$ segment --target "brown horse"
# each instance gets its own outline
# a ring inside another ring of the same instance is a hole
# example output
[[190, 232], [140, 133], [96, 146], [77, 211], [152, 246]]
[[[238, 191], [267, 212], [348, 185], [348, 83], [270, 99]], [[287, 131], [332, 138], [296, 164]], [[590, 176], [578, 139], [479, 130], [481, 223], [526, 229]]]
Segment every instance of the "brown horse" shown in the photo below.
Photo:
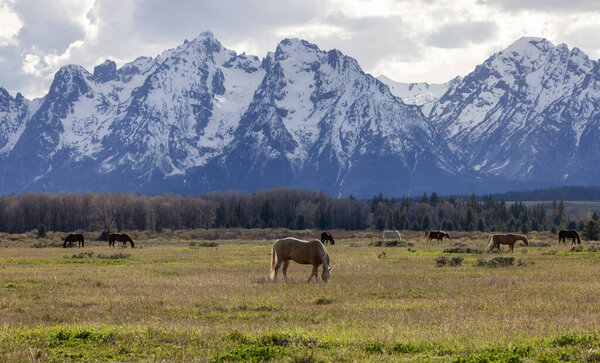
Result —
[[559, 233], [559, 244], [560, 244], [562, 240], [563, 244], [566, 244], [566, 238], [571, 238], [572, 240], [572, 245], [576, 244], [576, 239], [578, 244], [581, 244], [581, 239], [579, 234], [576, 230], [570, 229], [572, 230], [560, 230]]
[[63, 244], [63, 248], [72, 247], [74, 242], [78, 242], [78, 247], [84, 247], [84, 236], [81, 234], [69, 234], [65, 239]]
[[111, 245], [114, 249], [115, 245], [115, 241], [117, 241], [122, 242], [125, 247], [127, 242], [130, 242], [132, 248], [136, 247], [135, 246], [133, 241], [128, 235], [124, 233], [120, 234], [116, 233], [113, 233], [109, 235], [109, 248]]
[[523, 241], [528, 246], [528, 240], [526, 236], [518, 234], [514, 234], [508, 233], [510, 234], [492, 234], [488, 239], [488, 244], [486, 249], [489, 253], [495, 246], [500, 252], [500, 244], [505, 244], [509, 245], [510, 252], [514, 252], [514, 244], [519, 240]]
[[429, 231], [424, 233], [424, 238], [427, 238], [427, 242], [431, 241], [429, 240], [437, 239], [439, 244], [442, 241], [445, 236], [447, 239], [451, 239], [450, 235], [446, 232], [442, 231]]
[[290, 237], [286, 238], [278, 239], [274, 244], [272, 248], [272, 257], [271, 272], [270, 276], [272, 280], [276, 280], [279, 268], [283, 263], [283, 272], [284, 278], [287, 282], [287, 270], [290, 259], [301, 264], [312, 264], [313, 267], [312, 272], [308, 280], [309, 284], [314, 275], [316, 283], [318, 280], [318, 267], [323, 264], [322, 277], [323, 282], [328, 282], [330, 277], [329, 256], [324, 246], [319, 240], [305, 241]]
[[335, 243], [335, 242], [330, 232], [322, 232], [321, 235], [321, 242], [325, 245], [327, 245], [328, 240], [333, 246]]

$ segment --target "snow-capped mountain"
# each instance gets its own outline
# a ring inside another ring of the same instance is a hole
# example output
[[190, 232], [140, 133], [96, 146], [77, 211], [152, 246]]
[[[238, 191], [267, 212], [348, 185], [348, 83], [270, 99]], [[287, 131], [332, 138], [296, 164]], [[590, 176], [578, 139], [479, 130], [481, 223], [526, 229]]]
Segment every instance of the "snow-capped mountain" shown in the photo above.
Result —
[[402, 83], [393, 80], [384, 75], [381, 75], [376, 78], [378, 79], [389, 87], [392, 94], [402, 99], [405, 103], [420, 106], [425, 116], [428, 116], [435, 102], [451, 87], [459, 83], [462, 79], [462, 77], [458, 76], [445, 83], [429, 83], [425, 82], [413, 83]]
[[451, 148], [466, 166], [490, 175], [498, 175], [512, 180], [529, 181], [550, 184], [599, 184], [600, 172], [597, 167], [600, 163], [600, 136], [599, 119], [600, 100], [599, 65], [577, 48], [570, 49], [564, 44], [556, 46], [542, 38], [522, 38], [504, 50], [493, 55], [442, 96], [433, 107], [430, 118], [440, 133], [446, 136]]
[[142, 57], [119, 68], [109, 59], [91, 73], [79, 66], [69, 65], [58, 70], [47, 96], [30, 102], [18, 95], [15, 99], [3, 91], [1, 102], [1, 128], [8, 130], [1, 146], [4, 151], [0, 164], [0, 192], [110, 190], [115, 191], [196, 193], [204, 190], [233, 188], [251, 190], [273, 187], [308, 187], [339, 195], [355, 194], [368, 196], [381, 191], [392, 194], [415, 193], [437, 188], [457, 192], [451, 185], [435, 175], [457, 180], [464, 177], [449, 149], [418, 109], [391, 94], [388, 87], [362, 71], [356, 61], [335, 50], [322, 52], [316, 45], [296, 39], [285, 39], [264, 60], [227, 50], [208, 32], [154, 58]]
[[320, 190], [336, 195], [371, 196], [382, 191], [387, 195], [418, 194], [424, 192], [453, 193], [490, 192], [529, 186], [548, 186], [564, 184], [600, 184], [600, 71], [600, 65], [580, 51], [537, 38], [522, 38], [503, 51], [493, 55], [464, 78], [458, 77], [445, 84], [402, 84], [383, 77], [377, 79], [363, 72], [356, 60], [336, 50], [325, 51], [300, 39], [285, 39], [263, 59], [225, 49], [209, 31], [153, 58], [141, 57], [119, 68], [109, 59], [90, 72], [76, 64], [63, 67], [57, 72], [47, 95], [31, 101], [18, 94], [14, 97], [0, 87], [0, 194], [30, 191], [120, 191], [147, 193], [194, 193], [218, 189], [241, 189], [251, 191], [276, 187], [299, 187]]
[[[392, 194], [400, 187], [407, 191], [444, 187], [441, 177], [457, 178], [459, 171], [453, 157], [444, 142], [434, 131], [416, 107], [407, 105], [392, 95], [387, 87], [373, 77], [363, 72], [356, 61], [336, 50], [322, 51], [316, 45], [297, 39], [286, 39], [281, 42], [274, 53], [269, 53], [263, 63], [266, 74], [240, 124], [233, 141], [227, 149], [222, 159], [224, 170], [228, 171], [227, 179], [254, 189], [288, 185], [335, 191], [339, 194], [364, 194], [364, 190], [378, 190]], [[441, 178], [431, 178], [431, 173], [437, 174]]]

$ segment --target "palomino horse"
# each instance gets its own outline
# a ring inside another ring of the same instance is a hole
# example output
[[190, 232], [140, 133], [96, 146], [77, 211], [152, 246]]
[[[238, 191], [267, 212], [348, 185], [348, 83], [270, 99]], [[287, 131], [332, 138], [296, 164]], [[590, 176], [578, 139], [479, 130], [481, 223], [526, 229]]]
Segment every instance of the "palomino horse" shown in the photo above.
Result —
[[78, 247], [84, 247], [84, 236], [81, 234], [69, 234], [65, 239], [63, 244], [63, 248], [72, 247], [74, 242], [78, 242]]
[[514, 244], [519, 240], [523, 241], [528, 246], [528, 240], [526, 236], [518, 234], [514, 234], [508, 233], [510, 234], [492, 234], [488, 239], [488, 244], [486, 249], [489, 253], [495, 246], [500, 252], [500, 244], [505, 244], [509, 245], [510, 251], [513, 252], [514, 248]]
[[279, 239], [275, 242], [272, 248], [272, 257], [271, 272], [270, 276], [272, 280], [276, 280], [278, 271], [283, 262], [283, 272], [284, 278], [287, 282], [287, 270], [290, 259], [301, 264], [312, 264], [313, 267], [312, 272], [308, 280], [309, 283], [314, 275], [316, 283], [318, 280], [318, 269], [319, 265], [323, 264], [322, 280], [327, 283], [330, 277], [329, 256], [323, 244], [318, 240], [305, 241], [290, 237]]
[[578, 244], [581, 244], [581, 239], [579, 233], [575, 230], [571, 229], [573, 230], [560, 230], [559, 233], [559, 244], [560, 244], [562, 240], [563, 244], [566, 244], [566, 238], [571, 238], [572, 240], [572, 245], [576, 244], [576, 239]]
[[451, 239], [450, 235], [446, 232], [442, 231], [429, 231], [424, 233], [424, 238], [428, 238], [426, 242], [429, 242], [430, 240], [437, 239], [438, 243], [442, 241], [444, 237]]
[[109, 248], [111, 245], [114, 249], [115, 245], [115, 241], [117, 241], [122, 242], [124, 246], [125, 246], [127, 242], [130, 242], [132, 249], [135, 246], [133, 241], [128, 235], [124, 233], [120, 234], [116, 233], [113, 233], [109, 235]]
[[395, 230], [384, 230], [383, 233], [383, 239], [390, 238], [392, 238], [397, 240], [401, 240], [401, 235], [399, 231]]
[[328, 240], [333, 246], [335, 243], [335, 242], [330, 232], [322, 232], [321, 235], [321, 242], [325, 245], [327, 245]]

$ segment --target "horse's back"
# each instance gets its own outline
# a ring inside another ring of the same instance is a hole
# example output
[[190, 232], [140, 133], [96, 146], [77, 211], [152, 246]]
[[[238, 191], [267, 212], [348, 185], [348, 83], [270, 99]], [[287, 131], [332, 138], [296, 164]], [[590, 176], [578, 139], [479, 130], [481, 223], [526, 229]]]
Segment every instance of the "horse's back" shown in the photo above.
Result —
[[318, 240], [305, 241], [292, 237], [285, 238], [276, 240], [273, 246], [273, 251], [277, 254], [278, 258], [285, 259], [291, 259], [302, 264], [313, 264], [321, 261], [321, 252], [324, 248], [323, 244]]

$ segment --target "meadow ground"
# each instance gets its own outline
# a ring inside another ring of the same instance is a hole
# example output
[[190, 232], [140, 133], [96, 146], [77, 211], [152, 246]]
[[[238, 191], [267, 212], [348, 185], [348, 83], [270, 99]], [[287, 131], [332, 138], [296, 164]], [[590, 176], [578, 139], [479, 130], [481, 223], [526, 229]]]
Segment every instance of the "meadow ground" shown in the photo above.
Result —
[[[195, 361], [265, 360], [309, 362], [314, 361], [445, 361], [468, 362], [505, 361], [600, 361], [600, 247], [586, 241], [581, 248], [558, 245], [556, 236], [548, 233], [530, 234], [530, 246], [517, 245], [514, 253], [481, 254], [488, 233], [463, 233], [441, 244], [424, 244], [421, 232], [403, 232], [404, 242], [392, 247], [379, 246], [379, 231], [354, 232], [334, 231], [336, 246], [328, 246], [333, 269], [330, 284], [306, 284], [311, 267], [290, 263], [291, 283], [269, 282], [270, 248], [275, 238], [291, 234], [305, 238], [319, 234], [315, 231], [255, 230], [212, 230], [134, 234], [136, 249], [114, 248], [95, 242], [83, 249], [56, 248], [64, 234], [49, 234], [48, 239], [36, 239], [33, 234], [0, 236], [0, 361], [136, 361], [140, 360]], [[500, 266], [506, 260], [498, 259], [495, 267], [483, 264], [497, 257], [514, 257], [512, 266]]]

